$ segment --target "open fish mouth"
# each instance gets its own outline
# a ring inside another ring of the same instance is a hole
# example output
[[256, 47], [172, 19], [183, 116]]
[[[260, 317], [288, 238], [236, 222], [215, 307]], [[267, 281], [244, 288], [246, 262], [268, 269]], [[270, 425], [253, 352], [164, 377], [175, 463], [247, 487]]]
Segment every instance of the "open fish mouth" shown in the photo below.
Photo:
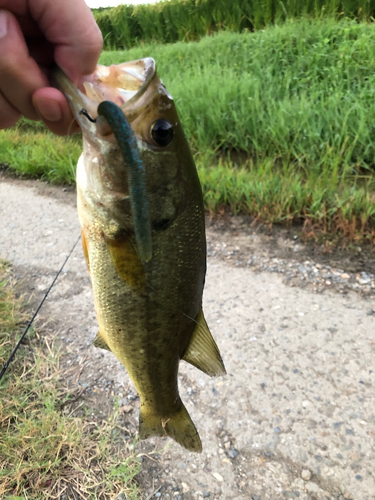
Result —
[[[151, 226], [148, 208], [146, 172], [137, 143], [137, 139], [126, 115], [134, 115], [142, 104], [142, 98], [156, 74], [154, 61], [151, 57], [146, 59], [110, 66], [98, 65], [94, 73], [82, 80], [81, 89], [75, 87], [61, 70], [56, 70], [55, 77], [58, 85], [70, 102], [73, 113], [87, 139], [91, 139], [100, 148], [92, 151], [98, 164], [98, 151], [108, 154], [109, 149], [120, 151], [120, 156], [104, 162], [100, 170], [98, 192], [103, 192], [103, 183], [110, 194], [110, 204], [129, 199], [133, 221], [138, 255], [142, 262], [148, 262], [152, 256]], [[89, 173], [84, 184], [87, 185]], [[110, 148], [106, 148], [109, 142]]]
[[71, 104], [75, 117], [82, 129], [92, 132], [96, 132], [96, 127], [85, 117], [81, 113], [84, 108], [94, 121], [98, 116], [97, 109], [100, 103], [107, 100], [111, 101], [120, 107], [125, 114], [138, 101], [148, 88], [156, 72], [154, 59], [150, 58], [143, 59], [110, 66], [97, 65], [95, 72], [83, 79], [80, 86], [81, 90], [74, 85], [60, 69], [56, 70], [55, 77], [58, 86], [64, 93]]

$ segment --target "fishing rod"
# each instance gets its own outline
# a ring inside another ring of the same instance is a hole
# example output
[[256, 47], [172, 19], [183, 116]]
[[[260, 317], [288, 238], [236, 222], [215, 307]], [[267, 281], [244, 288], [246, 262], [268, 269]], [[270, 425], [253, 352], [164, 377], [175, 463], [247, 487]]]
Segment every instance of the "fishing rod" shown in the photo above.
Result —
[[40, 310], [53, 287], [66, 264], [72, 254], [78, 243], [81, 237], [80, 235], [77, 240], [74, 244], [64, 262], [59, 270], [56, 275], [35, 312], [31, 319], [27, 325], [23, 333], [12, 352], [8, 359], [4, 365], [0, 373], [0, 382], [9, 365], [13, 359], [20, 345], [24, 339], [27, 333]]

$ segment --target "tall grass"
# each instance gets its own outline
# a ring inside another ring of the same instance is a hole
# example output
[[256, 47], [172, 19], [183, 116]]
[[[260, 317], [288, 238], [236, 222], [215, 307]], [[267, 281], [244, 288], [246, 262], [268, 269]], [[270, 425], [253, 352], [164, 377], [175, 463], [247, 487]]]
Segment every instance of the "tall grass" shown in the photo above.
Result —
[[178, 41], [198, 40], [204, 36], [220, 30], [230, 30], [238, 32], [261, 29], [271, 24], [306, 15], [310, 15], [317, 18], [331, 16], [338, 18], [347, 17], [368, 20], [375, 14], [375, 2], [370, 0], [231, 0], [171, 0], [149, 5], [123, 5], [110, 9], [95, 12], [97, 22], [103, 33], [106, 49], [119, 49], [129, 48], [142, 42], [147, 43], [154, 41], [161, 43], [170, 43]]
[[[108, 65], [148, 56], [155, 57], [159, 73], [175, 100], [181, 121], [197, 162], [207, 209], [215, 211], [226, 204], [235, 212], [243, 211], [268, 222], [308, 221], [332, 232], [338, 231], [353, 238], [360, 235], [375, 239], [375, 108], [372, 104], [375, 96], [375, 25], [330, 19], [314, 20], [301, 19], [254, 33], [219, 33], [196, 42], [167, 45], [153, 44], [124, 51], [104, 52], [100, 62]], [[6, 163], [19, 172], [42, 176], [49, 180], [74, 182], [70, 163], [74, 164], [81, 148], [75, 139], [67, 140], [46, 135], [44, 145], [40, 135], [33, 137], [29, 122], [12, 130], [0, 132], [0, 163]]]
[[347, 21], [338, 23], [333, 20], [316, 21], [300, 20], [251, 34], [222, 33], [202, 39], [199, 43], [177, 43], [173, 45], [154, 45], [135, 48], [130, 50], [103, 53], [101, 60], [105, 65], [152, 55], [156, 60], [159, 73], [176, 102], [181, 120], [193, 149], [203, 152], [210, 150], [221, 151], [238, 151], [255, 162], [268, 158], [279, 158], [288, 163], [293, 163], [295, 170], [305, 170], [318, 174], [325, 169], [337, 169], [348, 174], [367, 173], [374, 168], [375, 150], [375, 108], [372, 104], [375, 96], [375, 26]]

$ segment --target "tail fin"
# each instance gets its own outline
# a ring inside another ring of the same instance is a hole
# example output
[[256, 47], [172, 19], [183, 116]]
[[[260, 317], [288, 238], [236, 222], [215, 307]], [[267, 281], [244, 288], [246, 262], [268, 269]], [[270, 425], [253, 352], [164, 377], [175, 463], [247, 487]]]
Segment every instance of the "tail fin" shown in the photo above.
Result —
[[202, 452], [202, 444], [197, 430], [182, 402], [181, 403], [181, 407], [179, 411], [175, 413], [169, 418], [163, 418], [157, 415], [150, 414], [144, 415], [142, 413], [142, 407], [141, 409], [139, 427], [140, 439], [146, 439], [152, 435], [162, 436], [169, 436], [182, 446], [191, 451], [198, 452]]

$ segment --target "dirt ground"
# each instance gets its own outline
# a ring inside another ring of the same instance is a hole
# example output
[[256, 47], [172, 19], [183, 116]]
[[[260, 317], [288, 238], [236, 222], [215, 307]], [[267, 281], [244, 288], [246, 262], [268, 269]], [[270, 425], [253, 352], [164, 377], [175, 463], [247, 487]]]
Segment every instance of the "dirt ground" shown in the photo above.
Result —
[[[136, 447], [144, 468], [138, 478], [145, 498], [188, 500], [200, 498], [268, 500], [284, 499], [317, 500], [334, 499], [375, 500], [375, 274], [374, 251], [356, 246], [345, 250], [326, 252], [318, 245], [303, 243], [298, 228], [270, 230], [243, 217], [215, 220], [207, 219], [208, 268], [204, 299], [205, 316], [222, 353], [228, 373], [226, 377], [211, 379], [183, 361], [180, 366], [180, 393], [201, 435], [204, 451], [199, 455], [188, 452], [167, 438], [138, 442]], [[126, 372], [111, 353], [93, 348], [92, 342], [97, 330], [90, 282], [81, 248], [78, 244], [42, 309], [37, 325], [44, 334], [55, 336], [63, 343], [65, 369], [70, 368], [66, 382], [79, 396], [76, 413], [82, 412], [81, 402], [88, 404], [94, 418], [103, 419], [112, 410], [114, 397], [121, 403], [123, 430], [131, 440], [137, 433], [139, 400]], [[31, 306], [39, 301], [79, 235], [74, 189], [49, 186], [41, 182], [19, 181], [2, 176], [0, 181], [0, 256], [9, 260], [31, 295]]]

